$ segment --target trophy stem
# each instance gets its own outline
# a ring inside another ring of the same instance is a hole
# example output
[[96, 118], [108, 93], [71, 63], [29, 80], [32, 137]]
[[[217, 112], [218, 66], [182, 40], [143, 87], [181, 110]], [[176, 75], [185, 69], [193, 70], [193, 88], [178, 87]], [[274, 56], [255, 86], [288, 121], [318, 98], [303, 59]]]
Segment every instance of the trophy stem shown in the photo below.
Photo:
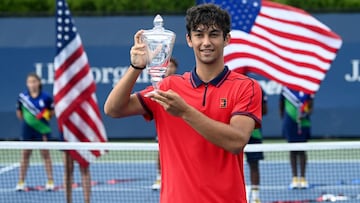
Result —
[[157, 90], [159, 88], [159, 84], [162, 80], [164, 77], [166, 73], [167, 67], [167, 63], [165, 63], [165, 66], [156, 66], [148, 67], [148, 73], [151, 77], [151, 82], [155, 90]]

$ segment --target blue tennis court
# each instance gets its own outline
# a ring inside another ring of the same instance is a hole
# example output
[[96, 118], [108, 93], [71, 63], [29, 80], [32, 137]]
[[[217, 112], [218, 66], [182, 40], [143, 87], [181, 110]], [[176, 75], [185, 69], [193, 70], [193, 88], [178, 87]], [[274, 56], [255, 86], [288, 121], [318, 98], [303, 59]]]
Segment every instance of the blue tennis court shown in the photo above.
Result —
[[[339, 194], [345, 195], [349, 199], [340, 201], [345, 203], [356, 202], [360, 202], [360, 181], [360, 165], [359, 161], [353, 160], [339, 160], [335, 161], [309, 161], [307, 168], [307, 178], [310, 184], [310, 189], [294, 190], [287, 189], [291, 179], [290, 166], [288, 162], [284, 161], [260, 161], [261, 183], [260, 197], [263, 203], [271, 203], [275, 202], [290, 203], [295, 202], [300, 203], [313, 202], [324, 193]], [[151, 186], [156, 176], [156, 161], [120, 161], [116, 163], [100, 163], [92, 164], [90, 169], [92, 176], [92, 202], [96, 203], [113, 202], [121, 202], [128, 203], [143, 202], [154, 203], [159, 201], [159, 192], [151, 190]], [[26, 182], [30, 190], [23, 192], [17, 192], [14, 190], [18, 177], [19, 164], [7, 164], [0, 166], [0, 202], [13, 203], [66, 202], [65, 199], [64, 189], [62, 188], [63, 168], [62, 164], [54, 164], [53, 169], [55, 180], [56, 190], [51, 192], [43, 191], [43, 186], [46, 181], [44, 169], [41, 164], [34, 164], [30, 165]], [[74, 180], [76, 184], [73, 185], [73, 202], [83, 202], [79, 170], [75, 168]], [[246, 180], [249, 180], [249, 172], [246, 163], [244, 167], [245, 171]]]
[[[278, 162], [274, 161], [272, 162], [264, 162], [260, 164], [261, 182], [261, 190], [260, 197], [263, 202], [294, 202], [298, 201], [298, 203], [309, 202], [314, 201], [323, 194], [329, 194], [338, 195], [342, 194], [350, 198], [349, 200], [341, 202], [360, 202], [357, 196], [360, 192], [360, 185], [359, 162], [351, 161], [310, 161], [307, 166], [307, 179], [310, 185], [309, 189], [297, 189], [293, 190], [289, 189], [289, 184], [291, 180], [291, 175], [290, 164], [287, 162]], [[248, 181], [248, 171], [246, 167], [246, 177]]]
[[[159, 193], [151, 189], [152, 182], [155, 180], [156, 172], [155, 163], [139, 163], [134, 162], [130, 163], [100, 163], [92, 164], [90, 168], [92, 179], [92, 202], [130, 202], [158, 202], [159, 197]], [[64, 172], [62, 164], [53, 164], [54, 181], [56, 186], [54, 191], [48, 192], [43, 190], [46, 179], [44, 168], [41, 164], [31, 165], [28, 170], [27, 174], [26, 183], [28, 191], [22, 192], [18, 192], [14, 190], [18, 177], [18, 166], [15, 164], [11, 166], [1, 166], [1, 168], [8, 168], [0, 174], [0, 180], [1, 184], [0, 191], [0, 200], [5, 197], [6, 202], [17, 203], [30, 202], [65, 202], [65, 193], [62, 185]], [[77, 166], [74, 170], [73, 202], [83, 202], [80, 175]]]

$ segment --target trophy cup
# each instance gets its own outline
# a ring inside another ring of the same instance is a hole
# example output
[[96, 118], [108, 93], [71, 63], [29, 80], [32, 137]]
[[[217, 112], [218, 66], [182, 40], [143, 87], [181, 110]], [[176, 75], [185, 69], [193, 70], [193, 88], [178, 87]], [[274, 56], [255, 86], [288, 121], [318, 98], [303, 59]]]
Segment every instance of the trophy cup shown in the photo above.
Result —
[[174, 32], [167, 30], [163, 27], [163, 19], [160, 15], [156, 15], [153, 22], [154, 27], [149, 30], [145, 30], [142, 36], [142, 41], [146, 44], [147, 56], [147, 62], [146, 67], [147, 71], [151, 78], [151, 82], [153, 86], [155, 92], [159, 86], [159, 82], [164, 78], [167, 68], [168, 64], [170, 60], [176, 36]]

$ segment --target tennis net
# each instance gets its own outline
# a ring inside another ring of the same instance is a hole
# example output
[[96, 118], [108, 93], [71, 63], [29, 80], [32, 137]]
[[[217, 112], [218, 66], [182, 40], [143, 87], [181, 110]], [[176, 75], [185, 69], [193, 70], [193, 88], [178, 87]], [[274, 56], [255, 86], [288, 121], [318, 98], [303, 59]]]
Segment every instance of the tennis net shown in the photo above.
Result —
[[[157, 175], [157, 160], [158, 148], [156, 143], [79, 143], [57, 142], [12, 142], [2, 141], [0, 145], [0, 202], [14, 203], [33, 202], [66, 202], [63, 180], [64, 172], [63, 151], [72, 149], [83, 150], [106, 150], [107, 154], [90, 164], [91, 180], [91, 202], [123, 202], [128, 203], [143, 202], [152, 203], [159, 202], [159, 191], [152, 188]], [[245, 152], [263, 152], [265, 158], [259, 162], [260, 179], [259, 194], [262, 203], [286, 203], [333, 202], [360, 202], [360, 142], [310, 142], [308, 143], [254, 144], [246, 145]], [[306, 177], [309, 186], [305, 189], [290, 189], [289, 185], [292, 180], [292, 175], [289, 155], [291, 151], [305, 151], [307, 156]], [[21, 154], [24, 149], [33, 149], [25, 181], [27, 186], [21, 192], [14, 190], [19, 178]], [[46, 191], [45, 185], [47, 178], [42, 157], [39, 152], [40, 148], [49, 150], [51, 156], [54, 185], [54, 191]], [[74, 176], [72, 187], [72, 196], [73, 202], [84, 202], [80, 170], [75, 163]], [[251, 188], [250, 172], [245, 155], [244, 160], [244, 173], [247, 186]], [[252, 200], [250, 192], [250, 188], [247, 196]]]

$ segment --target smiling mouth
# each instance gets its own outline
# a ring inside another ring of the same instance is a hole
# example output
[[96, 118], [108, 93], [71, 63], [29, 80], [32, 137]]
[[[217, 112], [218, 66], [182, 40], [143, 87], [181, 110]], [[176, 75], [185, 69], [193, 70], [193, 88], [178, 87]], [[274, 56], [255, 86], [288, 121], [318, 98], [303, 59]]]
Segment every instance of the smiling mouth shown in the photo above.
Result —
[[200, 50], [201, 52], [206, 53], [212, 53], [214, 51], [209, 49], [203, 49], [205, 50]]

